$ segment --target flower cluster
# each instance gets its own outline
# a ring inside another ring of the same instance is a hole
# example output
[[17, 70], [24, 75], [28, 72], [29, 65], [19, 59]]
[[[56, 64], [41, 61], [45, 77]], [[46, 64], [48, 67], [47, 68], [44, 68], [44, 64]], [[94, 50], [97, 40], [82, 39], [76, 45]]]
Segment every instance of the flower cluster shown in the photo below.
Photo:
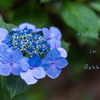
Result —
[[[46, 75], [53, 79], [57, 78], [60, 74], [62, 69], [63, 68], [68, 65], [68, 61], [65, 58], [67, 57], [67, 53], [65, 49], [61, 47], [61, 40], [60, 42], [61, 36], [62, 38], [61, 31], [57, 28], [52, 26], [50, 29], [46, 28], [45, 27], [41, 29], [36, 27], [35, 25], [28, 23], [21, 23], [18, 28], [13, 28], [10, 33], [6, 29], [2, 28], [0, 28], [0, 75], [7, 76], [11, 74], [11, 73], [14, 75], [20, 75], [21, 78], [29, 85], [34, 84], [40, 79], [44, 78]], [[9, 33], [10, 35], [7, 34]]]

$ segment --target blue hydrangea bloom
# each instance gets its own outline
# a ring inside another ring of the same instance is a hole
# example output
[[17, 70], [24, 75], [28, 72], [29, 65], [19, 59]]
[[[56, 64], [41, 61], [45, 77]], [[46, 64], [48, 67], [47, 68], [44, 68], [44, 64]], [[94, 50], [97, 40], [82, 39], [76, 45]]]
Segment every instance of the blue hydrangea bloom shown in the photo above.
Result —
[[52, 25], [49, 29], [44, 27], [43, 30], [43, 34], [44, 36], [47, 40], [51, 47], [50, 49], [52, 49], [56, 47], [57, 48], [61, 47], [61, 43], [60, 40], [62, 36], [61, 31], [57, 28], [53, 26]]
[[36, 56], [29, 58], [29, 60], [27, 59], [25, 59], [29, 62], [24, 66], [22, 68], [24, 71], [20, 73], [21, 78], [29, 85], [34, 84], [38, 81], [38, 79], [44, 78], [46, 75], [45, 71], [44, 70], [41, 66], [41, 58], [39, 56]]
[[22, 57], [23, 59], [23, 55], [20, 51], [16, 50], [13, 50], [13, 51], [9, 53], [9, 52], [4, 53], [1, 57], [0, 68], [0, 74], [4, 76], [6, 76], [10, 75], [11, 72], [13, 75], [20, 75], [20, 73], [22, 70], [20, 61]]
[[8, 36], [8, 30], [7, 30], [4, 28], [0, 28], [0, 45], [5, 45], [6, 46], [5, 42], [3, 41], [9, 41], [10, 36]]
[[[27, 23], [22, 23], [24, 24], [20, 24], [19, 27], [20, 28], [13, 28], [11, 34], [11, 38], [9, 42], [8, 41], [8, 46], [13, 50], [19, 50], [27, 54], [29, 54], [30, 57], [38, 55], [46, 55], [48, 51], [48, 47], [46, 43], [47, 43], [46, 39], [42, 36], [41, 29], [36, 29], [35, 25], [34, 25]], [[36, 32], [39, 31], [38, 33]]]
[[62, 57], [66, 58], [67, 57], [67, 53], [65, 49], [61, 47], [61, 40], [60, 42], [61, 36], [62, 38], [61, 32], [58, 28], [51, 26], [49, 30], [47, 28], [43, 28], [43, 34], [46, 39], [47, 39], [48, 43], [50, 45], [50, 49], [51, 51], [54, 47], [55, 48], [60, 51]]
[[51, 78], [53, 79], [57, 78], [60, 74], [61, 73], [61, 69], [68, 65], [68, 62], [65, 58], [61, 57], [60, 52], [56, 49], [55, 48], [51, 50], [47, 55], [47, 56], [42, 59], [42, 65], [41, 65], [45, 70], [46, 74]]

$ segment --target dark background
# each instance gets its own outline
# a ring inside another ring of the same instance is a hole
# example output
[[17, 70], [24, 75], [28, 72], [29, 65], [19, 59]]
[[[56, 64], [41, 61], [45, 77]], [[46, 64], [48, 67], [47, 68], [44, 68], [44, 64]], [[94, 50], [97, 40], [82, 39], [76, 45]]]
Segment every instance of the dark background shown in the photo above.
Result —
[[[53, 80], [46, 76], [45, 78], [40, 80], [35, 84], [30, 86], [30, 87], [25, 93], [18, 95], [13, 98], [13, 100], [100, 100], [100, 69], [97, 69], [96, 66], [100, 67], [100, 41], [99, 37], [100, 29], [100, 1], [98, 0], [0, 0], [0, 13], [3, 18], [5, 22], [10, 23], [17, 25], [22, 24], [20, 23], [28, 22], [34, 24], [38, 28], [40, 28], [53, 26], [57, 27], [61, 30], [62, 34], [62, 47], [66, 49], [68, 53], [68, 55], [67, 59], [69, 63], [67, 67], [63, 69], [62, 68], [62, 72], [58, 78]], [[87, 36], [82, 38], [82, 36], [77, 36], [78, 32], [86, 34], [84, 33], [90, 33], [91, 31], [91, 36]], [[95, 66], [91, 70], [87, 69], [85, 71], [84, 66], [86, 63], [90, 66]], [[96, 51], [96, 53], [90, 53], [90, 49]], [[93, 33], [98, 34], [98, 36], [92, 36]]]

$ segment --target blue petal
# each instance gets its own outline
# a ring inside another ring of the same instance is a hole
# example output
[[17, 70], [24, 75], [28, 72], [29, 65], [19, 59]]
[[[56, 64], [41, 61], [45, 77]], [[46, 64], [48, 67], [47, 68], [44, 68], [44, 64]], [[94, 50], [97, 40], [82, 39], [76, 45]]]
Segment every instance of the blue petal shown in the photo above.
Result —
[[11, 71], [11, 67], [10, 64], [2, 64], [0, 61], [0, 75], [6, 76], [10, 75]]
[[58, 68], [61, 69], [67, 66], [68, 65], [68, 61], [64, 58], [62, 57], [60, 57], [56, 59], [55, 63]]
[[47, 70], [45, 70], [47, 75], [51, 78], [53, 79], [57, 78], [60, 74], [61, 73], [61, 69], [59, 69], [54, 65], [56, 64], [52, 64]]
[[40, 65], [42, 62], [40, 57], [39, 56], [36, 56], [29, 58], [29, 62], [30, 66], [36, 67], [40, 66]]
[[4, 28], [0, 28], [0, 41], [4, 40], [7, 35], [8, 35], [8, 31]]
[[35, 78], [40, 79], [45, 77], [46, 75], [46, 74], [43, 68], [41, 67], [36, 67], [32, 69], [32, 74]]
[[11, 59], [11, 57], [10, 53], [7, 52], [5, 53], [1, 56], [1, 60], [4, 64], [9, 63], [10, 63]]
[[51, 61], [55, 60], [60, 56], [60, 52], [56, 49], [55, 48], [51, 50], [47, 55], [47, 56]]
[[7, 51], [5, 51], [11, 53], [12, 51], [12, 49], [11, 48], [7, 48]]
[[22, 69], [25, 71], [27, 71], [30, 67], [29, 63], [28, 65], [28, 60], [30, 60], [26, 57], [22, 57], [24, 58], [20, 59], [20, 61], [19, 61], [21, 64]]
[[27, 85], [31, 85], [36, 83], [38, 80], [32, 76], [32, 74], [31, 70], [26, 71], [28, 72], [21, 72], [20, 74], [21, 78], [25, 81]]
[[22, 55], [21, 51], [17, 50], [14, 50], [11, 52], [12, 62], [15, 62], [19, 60], [23, 57], [23, 53]]
[[22, 71], [21, 65], [18, 61], [17, 63], [13, 63], [13, 65], [11, 67], [11, 71], [13, 75], [20, 75], [21, 70]]
[[50, 67], [51, 63], [51, 62], [48, 57], [44, 57], [42, 60], [42, 64], [41, 65], [44, 69], [48, 69]]
[[67, 58], [65, 57], [67, 57], [67, 53], [65, 49], [61, 47], [60, 48], [56, 49], [60, 51], [61, 55], [61, 57]]
[[17, 28], [12, 28], [12, 31], [19, 31], [21, 29]]
[[49, 39], [50, 37], [50, 33], [47, 27], [46, 29], [44, 26], [43, 30], [43, 34], [46, 39]]
[[0, 45], [0, 54], [1, 54], [5, 53], [7, 49], [4, 45]]
[[35, 29], [31, 32], [39, 32], [43, 30], [39, 28], [38, 28]]
[[58, 40], [60, 40], [62, 36], [61, 32], [58, 28], [51, 26], [49, 30], [50, 30], [51, 38], [53, 37], [57, 39]]
[[56, 38], [52, 38], [49, 40], [47, 40], [50, 45], [50, 49], [52, 50], [53, 48], [57, 48], [61, 47], [61, 41], [54, 39]]
[[1, 42], [6, 43], [8, 43], [10, 41], [11, 37], [10, 35], [5, 36], [7, 37]]
[[36, 27], [36, 26], [32, 24], [25, 22], [27, 23], [23, 23], [19, 25], [19, 27], [21, 30], [25, 28], [26, 26], [29, 30], [30, 29], [34, 30]]

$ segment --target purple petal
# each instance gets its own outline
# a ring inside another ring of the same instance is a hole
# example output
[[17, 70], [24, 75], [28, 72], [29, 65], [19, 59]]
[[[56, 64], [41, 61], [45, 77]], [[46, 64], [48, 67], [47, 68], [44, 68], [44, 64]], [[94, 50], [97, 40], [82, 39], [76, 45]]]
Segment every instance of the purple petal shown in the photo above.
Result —
[[57, 78], [60, 74], [61, 73], [61, 69], [59, 69], [54, 65], [56, 64], [52, 64], [47, 70], [45, 70], [47, 75], [51, 78], [53, 79]]
[[0, 28], [0, 41], [4, 40], [7, 35], [8, 35], [8, 31], [4, 28]]
[[4, 45], [0, 45], [0, 54], [5, 53], [7, 49]]
[[21, 66], [24, 71], [27, 71], [30, 67], [29, 63], [28, 65], [28, 60], [30, 60], [26, 57], [22, 57], [24, 58], [20, 59]]
[[12, 28], [12, 31], [19, 31], [21, 29], [17, 28]]
[[50, 33], [48, 29], [49, 28], [43, 28], [43, 34], [46, 39], [49, 39], [50, 37]]
[[36, 83], [38, 80], [33, 77], [31, 71], [31, 70], [26, 71], [28, 72], [21, 72], [20, 75], [23, 80], [28, 84], [26, 85], [31, 85]]
[[58, 39], [56, 40], [60, 40], [62, 36], [61, 33], [61, 32], [58, 28], [51, 26], [49, 30], [50, 30], [51, 35], [51, 39], [52, 37]]
[[60, 55], [60, 52], [58, 50], [54, 48], [54, 49], [51, 50], [47, 55], [48, 58], [52, 61], [52, 60], [56, 60]]
[[56, 38], [52, 38], [52, 39], [46, 41], [50, 44], [50, 48], [52, 51], [53, 48], [57, 48], [61, 47], [61, 42], [60, 41], [55, 39]]
[[41, 65], [44, 69], [48, 69], [50, 67], [51, 63], [51, 62], [48, 57], [44, 57], [42, 60], [42, 64]]
[[12, 62], [16, 62], [17, 61], [23, 57], [23, 53], [22, 55], [21, 51], [17, 50], [14, 50], [11, 52]]
[[60, 51], [61, 55], [61, 57], [67, 58], [65, 57], [67, 57], [67, 53], [65, 49], [61, 47], [60, 48], [56, 49]]
[[10, 64], [2, 64], [0, 61], [0, 75], [6, 76], [10, 75], [11, 71], [11, 67]]
[[46, 74], [43, 68], [41, 67], [36, 67], [32, 69], [32, 74], [35, 78], [40, 79], [45, 77], [46, 75]]
[[43, 30], [39, 28], [38, 28], [35, 29], [31, 32], [39, 32]]
[[28, 29], [32, 29], [33, 30], [37, 27], [35, 25], [28, 23], [23, 23], [19, 25], [20, 30], [24, 29], [26, 26]]
[[36, 56], [29, 58], [29, 62], [30, 66], [36, 67], [40, 66], [40, 65], [42, 62], [40, 57], [39, 56]]
[[60, 57], [56, 59], [55, 64], [59, 69], [66, 67], [68, 65], [68, 61], [64, 58], [62, 57]]
[[17, 62], [18, 63], [13, 63], [13, 65], [11, 67], [11, 71], [13, 75], [20, 75], [21, 70], [22, 72], [21, 64]]
[[1, 56], [1, 60], [4, 64], [9, 63], [10, 63], [11, 59], [11, 57], [10, 53], [7, 52], [5, 53]]

